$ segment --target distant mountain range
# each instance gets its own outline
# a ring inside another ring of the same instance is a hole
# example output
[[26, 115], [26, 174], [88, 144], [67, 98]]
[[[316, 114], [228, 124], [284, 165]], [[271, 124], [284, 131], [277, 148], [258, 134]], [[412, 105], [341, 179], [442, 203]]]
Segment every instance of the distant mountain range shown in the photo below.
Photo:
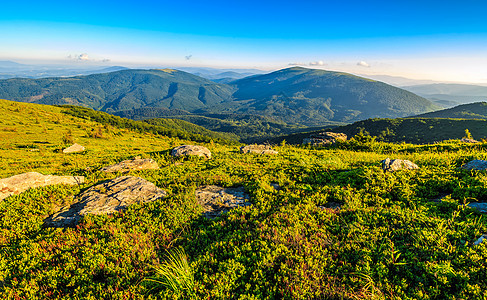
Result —
[[81, 67], [54, 65], [32, 65], [22, 64], [11, 61], [0, 61], [0, 79], [19, 78], [34, 78], [57, 77], [67, 77], [111, 72], [128, 69], [128, 68], [119, 66], [103, 67], [86, 67], [88, 66]]
[[445, 107], [451, 107], [456, 105], [483, 101], [487, 101], [487, 86], [460, 84], [454, 84], [437, 83], [433, 84], [429, 84], [409, 86], [402, 87], [405, 89], [428, 99]]
[[[332, 122], [349, 122], [376, 117], [388, 117], [393, 118], [419, 114], [439, 109], [432, 102], [405, 90], [380, 82], [344, 73], [295, 67], [261, 75], [255, 75], [236, 80], [226, 84], [219, 83], [185, 72], [171, 69], [151, 70], [125, 70], [108, 73], [62, 78], [23, 79], [15, 78], [0, 81], [0, 98], [18, 101], [48, 104], [69, 104], [89, 107], [99, 110], [112, 113], [135, 110], [143, 108], [159, 108], [184, 111], [195, 115], [224, 114], [253, 115], [270, 117], [278, 122], [297, 125], [318, 126]], [[165, 110], [162, 116], [167, 116], [169, 111]], [[133, 118], [138, 117], [132, 112]]]

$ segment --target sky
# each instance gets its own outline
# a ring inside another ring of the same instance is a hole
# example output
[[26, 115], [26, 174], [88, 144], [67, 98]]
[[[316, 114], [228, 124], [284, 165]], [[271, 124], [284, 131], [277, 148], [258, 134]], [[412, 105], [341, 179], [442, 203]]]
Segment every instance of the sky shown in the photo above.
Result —
[[138, 67], [193, 67], [279, 69], [295, 65], [361, 74], [401, 76], [416, 79], [480, 83], [487, 83], [487, 22], [485, 16], [487, 1], [430, 1], [426, 0], [394, 1], [306, 1], [253, 1], [192, 1], [122, 1], [37, 1], [5, 1], [0, 6], [0, 60], [11, 60], [21, 63], [48, 64], [67, 64], [81, 66], [96, 65]]

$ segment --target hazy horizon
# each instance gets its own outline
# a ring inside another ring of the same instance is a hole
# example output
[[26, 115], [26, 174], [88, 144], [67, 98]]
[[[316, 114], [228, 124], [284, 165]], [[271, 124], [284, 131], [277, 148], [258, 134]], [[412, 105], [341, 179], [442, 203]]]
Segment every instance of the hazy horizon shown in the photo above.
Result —
[[102, 2], [86, 1], [81, 3], [53, 1], [47, 6], [41, 2], [27, 1], [20, 3], [4, 3], [0, 20], [1, 47], [0, 59], [29, 64], [54, 64], [84, 67], [98, 66], [155, 67], [208, 67], [222, 69], [238, 68], [271, 71], [296, 65], [300, 66], [365, 75], [384, 75], [405, 77], [410, 79], [482, 84], [487, 83], [487, 58], [484, 54], [487, 47], [487, 26], [483, 20], [483, 11], [487, 4], [479, 1], [459, 4], [452, 1], [417, 1], [399, 2], [371, 1], [367, 2], [351, 1], [341, 3], [308, 1], [298, 3], [286, 1], [251, 1], [230, 4], [220, 1], [205, 3], [193, 1], [178, 3], [163, 1], [143, 1], [138, 3], [106, 1]]

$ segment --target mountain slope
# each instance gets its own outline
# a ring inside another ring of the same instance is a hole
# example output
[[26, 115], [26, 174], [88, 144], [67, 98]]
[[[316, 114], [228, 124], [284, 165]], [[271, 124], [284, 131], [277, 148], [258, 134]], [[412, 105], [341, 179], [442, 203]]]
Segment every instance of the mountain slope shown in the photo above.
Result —
[[423, 114], [417, 116], [415, 117], [428, 118], [448, 118], [471, 119], [487, 119], [487, 102], [479, 102], [475, 103], [465, 104], [451, 108], [437, 111]]
[[17, 101], [47, 104], [69, 104], [89, 107], [99, 110], [110, 112], [143, 107], [163, 107], [173, 109], [180, 109], [193, 110], [224, 101], [231, 97], [232, 87], [217, 84], [209, 80], [181, 71], [167, 69], [163, 70], [125, 70], [108, 73], [65, 78], [25, 79], [9, 79], [0, 81], [0, 98], [5, 98]]
[[[302, 126], [322, 126], [326, 124], [341, 122], [350, 122], [373, 117], [402, 117], [432, 111], [439, 108], [427, 100], [407, 91], [379, 82], [343, 73], [301, 68], [289, 68], [267, 74], [250, 76], [227, 84], [220, 84], [185, 72], [168, 69], [160, 70], [126, 70], [115, 72], [66, 78], [24, 79], [0, 80], [0, 96], [11, 100], [47, 104], [68, 104], [88, 107], [112, 113], [133, 110], [130, 115], [137, 120], [137, 108], [166, 108], [172, 111], [183, 110], [193, 114], [203, 115], [214, 114], [240, 114], [270, 117], [277, 122]], [[154, 111], [153, 117], [159, 117], [156, 113], [166, 115], [171, 112], [159, 109]], [[147, 111], [139, 110], [144, 115]]]
[[[294, 67], [262, 75], [253, 76], [232, 82], [236, 89], [232, 110], [243, 113], [252, 113], [271, 116], [280, 120], [313, 126], [328, 121], [347, 122], [374, 117], [401, 117], [434, 110], [439, 108], [429, 101], [410, 92], [379, 82], [343, 73]], [[218, 108], [223, 111], [229, 110], [219, 104]]]

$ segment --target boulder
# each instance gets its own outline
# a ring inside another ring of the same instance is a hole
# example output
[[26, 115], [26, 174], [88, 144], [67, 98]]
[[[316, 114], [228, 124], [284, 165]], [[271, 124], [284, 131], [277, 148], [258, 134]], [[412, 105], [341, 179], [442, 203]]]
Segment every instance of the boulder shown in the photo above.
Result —
[[278, 152], [272, 149], [270, 145], [246, 145], [248, 146], [244, 146], [240, 147], [240, 153], [251, 153], [269, 155], [273, 155], [278, 154]]
[[335, 142], [337, 141], [346, 141], [348, 137], [347, 136], [347, 135], [343, 133], [325, 132], [319, 132], [321, 133], [311, 135], [307, 138], [303, 139], [302, 145], [303, 143], [303, 145], [320, 146], [337, 143]]
[[473, 160], [469, 162], [460, 167], [463, 169], [470, 170], [476, 170], [483, 171], [487, 169], [487, 161], [485, 160]]
[[90, 188], [76, 196], [73, 204], [62, 208], [57, 212], [50, 216], [45, 221], [45, 225], [49, 227], [67, 227], [76, 225], [81, 218], [87, 214], [109, 214], [123, 210], [133, 203], [144, 203], [160, 199], [166, 197], [166, 192], [147, 180], [137, 177], [127, 176], [123, 176], [101, 183]]
[[485, 202], [472, 202], [474, 203], [469, 203], [468, 206], [472, 208], [476, 209], [481, 213], [487, 213], [487, 203]]
[[85, 150], [85, 147], [82, 146], [76, 143], [71, 146], [62, 150], [63, 153], [70, 153], [81, 152]]
[[0, 200], [1, 200], [11, 195], [21, 193], [31, 188], [53, 185], [64, 184], [72, 185], [79, 184], [84, 182], [84, 176], [63, 176], [45, 175], [35, 172], [29, 172], [2, 179], [0, 179]]
[[131, 160], [125, 160], [119, 163], [109, 166], [102, 168], [101, 171], [109, 173], [112, 172], [124, 172], [134, 170], [158, 169], [159, 169], [159, 166], [157, 162], [149, 158], [145, 159], [141, 159], [140, 157], [137, 157]]
[[249, 201], [249, 195], [245, 191], [243, 187], [231, 188], [226, 188], [213, 185], [199, 187], [195, 192], [195, 196], [198, 204], [202, 206], [204, 210], [203, 215], [207, 218], [213, 218], [218, 216], [225, 212], [240, 206], [248, 206], [252, 204]]
[[204, 157], [208, 159], [212, 158], [211, 157], [211, 153], [210, 150], [205, 147], [201, 146], [193, 145], [182, 145], [173, 149], [171, 153], [172, 155], [177, 157], [181, 156], [192, 155]]
[[386, 171], [392, 172], [405, 169], [420, 169], [417, 165], [412, 162], [408, 160], [394, 159], [392, 160], [388, 158], [384, 159], [386, 160], [381, 161], [383, 170]]

